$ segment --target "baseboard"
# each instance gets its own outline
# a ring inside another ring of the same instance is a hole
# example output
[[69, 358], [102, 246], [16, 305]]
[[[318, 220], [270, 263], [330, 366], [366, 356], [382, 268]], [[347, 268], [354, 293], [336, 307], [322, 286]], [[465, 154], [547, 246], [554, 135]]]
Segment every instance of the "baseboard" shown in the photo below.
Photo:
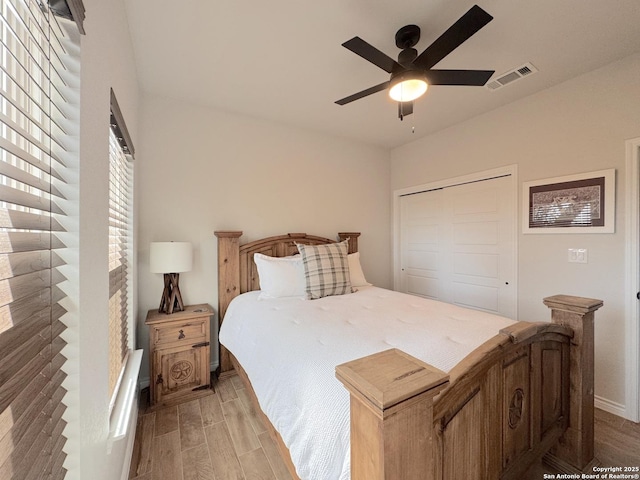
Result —
[[594, 398], [594, 405], [595, 407], [605, 411], [624, 418], [628, 418], [627, 415], [626, 406], [596, 395]]
[[141, 378], [139, 382], [139, 389], [141, 390], [150, 386], [150, 378], [148, 377], [144, 377], [146, 378]]
[[[596, 467], [600, 466], [600, 462], [597, 458], [593, 458], [591, 462], [585, 466], [584, 470], [581, 470], [552, 454], [548, 453], [543, 456], [544, 463], [555, 470], [556, 472], [571, 475], [565, 478], [588, 478], [586, 477], [582, 477], [582, 473], [592, 473]], [[555, 476], [548, 478], [556, 478]]]

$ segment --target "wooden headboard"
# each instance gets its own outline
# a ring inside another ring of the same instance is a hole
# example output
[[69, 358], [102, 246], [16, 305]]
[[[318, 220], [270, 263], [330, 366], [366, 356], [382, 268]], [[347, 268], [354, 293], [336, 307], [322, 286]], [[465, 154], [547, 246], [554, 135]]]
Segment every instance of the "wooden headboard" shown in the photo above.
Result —
[[[259, 289], [259, 279], [256, 266], [253, 260], [253, 254], [260, 253], [274, 257], [283, 257], [298, 253], [296, 243], [313, 245], [333, 243], [338, 240], [315, 236], [304, 233], [293, 233], [265, 238], [241, 245], [240, 241], [243, 231], [216, 231], [215, 234], [218, 239], [218, 308], [219, 328], [224, 320], [224, 316], [231, 300], [240, 294]], [[349, 239], [349, 253], [357, 252], [359, 232], [342, 232], [338, 234], [339, 241]], [[220, 373], [233, 370], [228, 351], [220, 345]]]

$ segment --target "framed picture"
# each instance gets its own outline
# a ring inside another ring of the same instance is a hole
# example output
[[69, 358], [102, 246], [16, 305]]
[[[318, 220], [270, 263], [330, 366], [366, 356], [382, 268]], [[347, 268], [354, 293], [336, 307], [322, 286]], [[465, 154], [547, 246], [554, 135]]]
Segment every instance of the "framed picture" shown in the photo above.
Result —
[[615, 168], [588, 173], [533, 181], [523, 183], [523, 233], [539, 233], [543, 234], [564, 233], [615, 233]]

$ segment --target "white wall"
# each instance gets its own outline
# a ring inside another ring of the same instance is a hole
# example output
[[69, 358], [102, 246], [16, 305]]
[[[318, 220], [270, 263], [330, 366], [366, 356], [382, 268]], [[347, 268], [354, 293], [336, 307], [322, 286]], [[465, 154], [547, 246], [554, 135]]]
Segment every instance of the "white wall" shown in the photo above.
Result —
[[125, 459], [125, 440], [115, 443], [109, 455], [107, 440], [109, 431], [108, 354], [108, 207], [109, 151], [108, 142], [110, 107], [110, 88], [114, 89], [133, 141], [137, 145], [138, 86], [123, 0], [84, 0], [87, 14], [85, 25], [86, 35], [81, 38], [80, 160], [79, 277], [79, 405], [71, 401], [70, 410], [79, 409], [80, 427], [80, 451], [69, 451], [68, 461], [71, 465], [70, 478], [101, 480], [120, 479]]
[[[208, 303], [217, 309], [217, 246], [214, 230], [243, 230], [242, 242], [290, 232], [301, 232], [333, 238], [340, 231], [359, 231], [363, 269], [369, 281], [384, 287], [391, 287], [390, 264], [389, 155], [387, 150], [216, 110], [152, 96], [144, 96], [141, 107], [139, 194], [140, 217], [139, 252], [139, 292], [138, 345], [148, 353], [148, 330], [144, 323], [147, 309], [158, 308], [163, 286], [162, 275], [149, 273], [149, 243], [153, 241], [191, 241], [194, 247], [194, 269], [180, 276], [181, 293], [186, 304]], [[217, 365], [217, 344], [215, 322], [212, 327], [212, 362]], [[148, 378], [148, 355], [144, 356], [141, 379]]]
[[[542, 303], [542, 297], [560, 293], [604, 299], [604, 306], [596, 315], [596, 394], [613, 410], [624, 411], [625, 393], [624, 283], [625, 269], [625, 224], [624, 220], [625, 140], [640, 136], [640, 55], [635, 55], [567, 82], [391, 151], [391, 191], [511, 164], [518, 164], [519, 182], [612, 168], [617, 170], [616, 215], [616, 234], [519, 235], [519, 320], [540, 320], [549, 318], [549, 313]], [[567, 248], [588, 248], [589, 264], [568, 264]]]

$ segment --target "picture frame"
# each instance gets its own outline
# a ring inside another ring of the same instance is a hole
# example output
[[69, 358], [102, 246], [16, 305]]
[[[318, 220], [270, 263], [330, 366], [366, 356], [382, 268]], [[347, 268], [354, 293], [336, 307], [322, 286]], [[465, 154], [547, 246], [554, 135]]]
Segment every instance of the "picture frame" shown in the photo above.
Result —
[[523, 182], [522, 220], [523, 234], [556, 234], [615, 233], [615, 169], [603, 170], [573, 175]]

